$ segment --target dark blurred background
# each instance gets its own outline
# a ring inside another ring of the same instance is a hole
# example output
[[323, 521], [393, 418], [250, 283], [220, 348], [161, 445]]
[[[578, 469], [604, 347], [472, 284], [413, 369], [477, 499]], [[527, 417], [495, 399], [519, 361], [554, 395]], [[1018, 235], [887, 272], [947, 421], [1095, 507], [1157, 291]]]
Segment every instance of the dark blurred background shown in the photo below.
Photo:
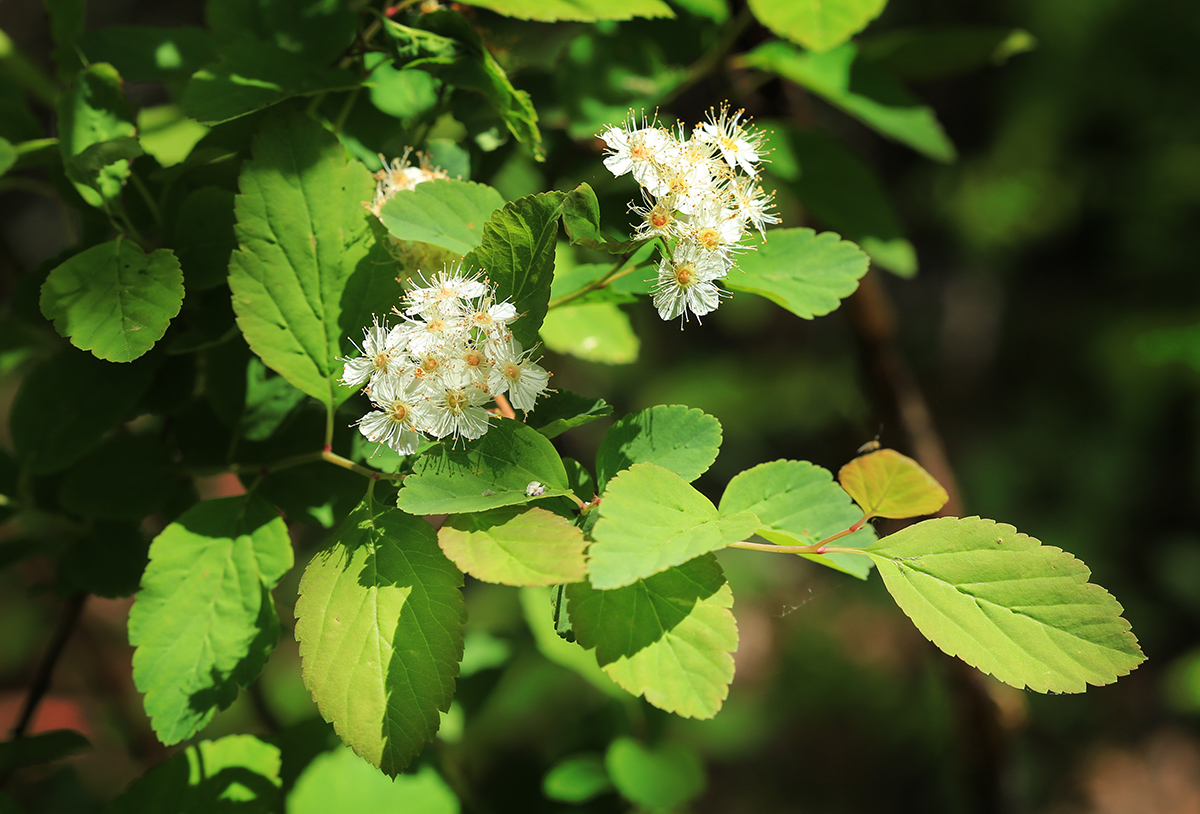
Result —
[[[1023, 27], [1038, 46], [1004, 63], [913, 86], [936, 111], [961, 157], [943, 166], [878, 137], [818, 100], [805, 100], [804, 116], [838, 134], [878, 172], [917, 251], [920, 273], [908, 281], [875, 269], [860, 294], [832, 316], [806, 323], [763, 300], [738, 294], [699, 327], [660, 323], [647, 304], [628, 309], [643, 345], [636, 364], [606, 367], [548, 354], [558, 385], [613, 401], [619, 413], [661, 403], [683, 403], [716, 414], [726, 432], [722, 456], [698, 484], [713, 496], [741, 469], [781, 457], [811, 460], [836, 472], [870, 438], [917, 456], [941, 477], [957, 483], [961, 513], [993, 518], [1080, 557], [1122, 604], [1149, 660], [1118, 683], [1076, 696], [1041, 696], [1000, 685], [941, 654], [920, 636], [891, 602], [877, 577], [865, 583], [794, 560], [723, 551], [742, 638], [737, 676], [724, 711], [712, 722], [679, 721], [643, 705], [612, 701], [573, 674], [536, 657], [513, 590], [471, 584], [472, 629], [506, 643], [507, 667], [480, 671], [461, 681], [462, 735], [437, 753], [471, 782], [479, 811], [563, 810], [535, 798], [548, 764], [568, 753], [602, 749], [615, 733], [674, 739], [697, 749], [709, 769], [708, 791], [692, 805], [702, 812], [1002, 812], [1182, 814], [1200, 811], [1200, 532], [1196, 520], [1200, 413], [1200, 3], [993, 0], [971, 4], [894, 0], [866, 34], [915, 24]], [[41, 779], [42, 810], [91, 810], [166, 752], [154, 743], [129, 680], [123, 603], [93, 601], [59, 671], [38, 728], [80, 727], [102, 750]], [[0, 574], [0, 724], [9, 721], [53, 624], [58, 600], [27, 588], [47, 579], [36, 558]], [[476, 174], [510, 196], [579, 179], [596, 184], [616, 229], [632, 189], [604, 180], [594, 144], [547, 129], [552, 156], [543, 171], [515, 153], [499, 153]], [[0, 185], [0, 289], [12, 294], [23, 274], [68, 246], [62, 213], [51, 201]], [[286, 633], [259, 690], [214, 722], [213, 733], [301, 722], [315, 713], [297, 676], [295, 646]], [[731, 91], [775, 116], [796, 91], [733, 73], [694, 87], [663, 109], [688, 121]], [[202, 3], [89, 2], [89, 24], [202, 25]], [[48, 68], [51, 45], [40, 3], [8, 0], [0, 5], [0, 26], [26, 54]], [[604, 429], [593, 425], [561, 440], [564, 451], [586, 459]], [[786, 225], [823, 225], [781, 188]], [[930, 423], [916, 432], [895, 410], [896, 399], [925, 406]], [[868, 336], [881, 307], [890, 309], [896, 330], [880, 345]], [[535, 66], [513, 80], [537, 95], [547, 79]], [[612, 795], [590, 803], [589, 811], [621, 810]], [[279, 591], [285, 613], [294, 597], [295, 579]], [[890, 353], [890, 374], [875, 366]]]

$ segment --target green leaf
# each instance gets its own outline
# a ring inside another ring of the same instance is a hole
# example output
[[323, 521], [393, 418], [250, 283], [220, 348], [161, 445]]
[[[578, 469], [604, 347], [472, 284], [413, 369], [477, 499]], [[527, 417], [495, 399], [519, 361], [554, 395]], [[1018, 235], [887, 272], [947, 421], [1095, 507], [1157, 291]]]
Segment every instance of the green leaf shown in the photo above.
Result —
[[543, 794], [549, 799], [574, 804], [584, 803], [613, 788], [601, 757], [594, 754], [582, 754], [567, 758], [554, 765], [543, 779]]
[[412, 473], [406, 478], [397, 498], [398, 508], [415, 515], [474, 512], [511, 505], [528, 503], [535, 498], [525, 493], [531, 482], [541, 483], [545, 488], [542, 498], [568, 494], [570, 490], [562, 460], [548, 439], [526, 424], [501, 418], [481, 438], [467, 443], [461, 449], [442, 441], [414, 461]]
[[638, 338], [633, 331], [629, 318], [617, 305], [610, 303], [592, 303], [559, 307], [548, 313], [541, 328], [541, 336], [547, 348], [558, 353], [567, 354], [588, 361], [609, 364], [628, 364], [636, 361], [640, 346]]
[[170, 453], [162, 442], [154, 435], [119, 434], [109, 438], [70, 469], [61, 482], [59, 496], [62, 506], [69, 511], [94, 518], [112, 520], [141, 520], [159, 508], [173, 485], [176, 474], [173, 468]]
[[460, 806], [456, 796], [431, 765], [422, 765], [415, 774], [403, 774], [391, 779], [373, 768], [344, 746], [318, 756], [305, 768], [287, 799], [287, 814], [327, 814], [338, 811], [378, 812], [393, 811], [408, 814], [458, 814]]
[[[275, 47], [304, 57], [313, 65], [329, 64], [339, 58], [354, 39], [359, 11], [353, 4], [325, 0], [209, 0], [205, 5], [205, 16], [216, 42], [228, 53], [243, 48]], [[248, 37], [259, 42], [246, 42]]]
[[773, 41], [760, 46], [742, 58], [744, 66], [772, 72], [805, 87], [887, 137], [909, 146], [935, 160], [949, 162], [956, 158], [956, 151], [930, 108], [922, 105], [885, 72], [868, 61], [857, 58], [857, 46], [849, 43], [823, 54], [801, 52], [783, 42]]
[[[137, 121], [140, 147], [163, 167], [171, 167], [182, 163], [188, 158], [194, 148], [208, 133], [210, 129], [184, 114], [181, 108], [176, 105], [167, 104], [142, 109], [138, 112]], [[229, 206], [230, 231], [232, 230], [232, 206]]]
[[726, 22], [730, 15], [727, 0], [674, 0], [675, 5], [695, 15], [709, 18], [718, 24]]
[[446, 556], [463, 572], [483, 581], [518, 586], [547, 586], [584, 580], [586, 541], [580, 529], [564, 518], [538, 507], [503, 507], [482, 512], [452, 515], [445, 521], [438, 533], [438, 542]]
[[62, 555], [59, 568], [59, 579], [69, 588], [108, 598], [128, 597], [137, 592], [141, 578], [147, 566], [150, 541], [134, 522], [96, 522], [91, 524], [86, 534], [73, 540]]
[[674, 472], [650, 463], [638, 463], [623, 471], [610, 481], [599, 506], [599, 517], [594, 527], [587, 566], [588, 580], [595, 589], [606, 590], [623, 587], [699, 556], [750, 536], [760, 525], [759, 519], [749, 512], [721, 515], [711, 502]]
[[527, 196], [507, 204], [492, 215], [485, 225], [481, 244], [464, 257], [463, 266], [483, 269], [497, 286], [497, 298], [510, 300], [522, 316], [511, 324], [513, 336], [528, 350], [538, 342], [538, 332], [546, 315], [553, 274], [555, 246], [558, 233], [558, 222], [563, 195], [559, 192], [548, 192]]
[[257, 675], [278, 634], [278, 618], [269, 592], [292, 566], [292, 548], [284, 522], [267, 502], [250, 495], [209, 500], [192, 507], [155, 538], [150, 549], [150, 561], [129, 617], [129, 641], [136, 649], [133, 659], [133, 677], [138, 690], [145, 693], [145, 707], [158, 738], [168, 746], [190, 737], [210, 721], [217, 707], [225, 708], [235, 699], [238, 685], [247, 686]]
[[360, 84], [359, 79], [348, 71], [324, 66], [265, 43], [246, 40], [239, 46], [224, 51], [218, 61], [195, 72], [179, 100], [186, 113], [203, 124], [213, 125], [234, 119], [271, 106], [290, 98], [308, 96], [357, 88]]
[[628, 700], [628, 695], [615, 684], [598, 665], [594, 654], [576, 644], [561, 637], [556, 630], [551, 599], [555, 589], [524, 587], [519, 592], [524, 617], [539, 651], [546, 659], [579, 675], [601, 692], [612, 697]]
[[[25, 376], [17, 393], [10, 422], [14, 445], [24, 467], [32, 474], [47, 474], [61, 470], [83, 457], [101, 440], [102, 436], [119, 422], [133, 418], [133, 411], [150, 385], [161, 358], [153, 355], [126, 365], [113, 365], [73, 348], [65, 348], [53, 357], [40, 363]], [[72, 390], [88, 394], [87, 409], [81, 409], [77, 400], [64, 397], [64, 388], [67, 384]]]
[[675, 16], [669, 6], [659, 0], [468, 0], [467, 5], [483, 7], [507, 17], [546, 22], [565, 21], [593, 22], [600, 20], [628, 20], [636, 17], [653, 18], [665, 17], [670, 18]]
[[563, 224], [571, 244], [608, 254], [623, 255], [632, 251], [642, 242], [613, 241], [600, 230], [600, 219], [599, 204], [593, 189], [586, 183], [581, 183], [567, 194], [563, 200], [562, 211]]
[[133, 241], [118, 239], [85, 250], [53, 269], [41, 288], [40, 306], [44, 316], [53, 321], [59, 334], [70, 339], [75, 346], [110, 362], [128, 362], [145, 354], [165, 333], [170, 321], [179, 313], [184, 295], [183, 278], [179, 262], [170, 249], [159, 249], [147, 256]]
[[66, 173], [84, 200], [91, 206], [102, 207], [119, 197], [129, 173], [129, 157], [135, 155], [127, 146], [119, 146], [111, 162], [105, 162], [103, 157], [88, 149], [119, 139], [133, 140], [136, 135], [133, 107], [124, 96], [121, 77], [112, 65], [97, 62], [78, 73], [70, 88], [61, 94], [58, 107], [58, 123], [59, 145]]
[[757, 294], [806, 319], [827, 314], [835, 310], [843, 299], [855, 291], [859, 280], [869, 268], [869, 258], [857, 246], [830, 232], [817, 233], [809, 228], [773, 229], [755, 251], [742, 254], [736, 270], [723, 280], [728, 288]]
[[759, 21], [777, 35], [793, 41], [813, 51], [824, 52], [842, 44], [876, 18], [885, 7], [887, 0], [749, 0], [750, 8]]
[[624, 417], [610, 428], [597, 451], [597, 481], [601, 492], [605, 489], [608, 481], [618, 473], [636, 463], [654, 463], [679, 475], [687, 482], [693, 481], [707, 470], [716, 458], [722, 439], [720, 422], [715, 418], [698, 409], [677, 405], [659, 405]]
[[14, 738], [0, 743], [0, 773], [6, 776], [18, 769], [50, 763], [92, 748], [91, 744], [85, 736], [74, 730], [62, 729]]
[[173, 232], [173, 241], [188, 291], [207, 290], [224, 284], [228, 275], [231, 255], [237, 244], [235, 233], [234, 193], [217, 187], [202, 187], [191, 192], [181, 203]]
[[949, 499], [946, 491], [934, 478], [915, 461], [893, 450], [883, 449], [855, 458], [840, 469], [838, 479], [842, 487], [858, 504], [867, 517], [908, 518], [931, 514], [941, 509]]
[[267, 119], [255, 140], [252, 159], [242, 167], [236, 204], [238, 249], [231, 257], [229, 280], [237, 322], [251, 348], [272, 368], [298, 389], [332, 408], [354, 392], [337, 382], [343, 368], [338, 358], [351, 348], [351, 338], [359, 339], [372, 313], [384, 313], [399, 299], [400, 287], [383, 248], [375, 242], [368, 215], [360, 203], [373, 195], [373, 180], [362, 165], [348, 158], [337, 139], [303, 114], [286, 109]]
[[418, 27], [408, 27], [390, 20], [385, 21], [385, 30], [395, 39], [404, 67], [421, 69], [451, 85], [477, 92], [487, 99], [513, 136], [527, 145], [537, 160], [545, 158], [537, 123], [538, 117], [527, 92], [515, 89], [504, 71], [483, 44], [479, 34], [460, 13], [449, 10], [438, 10], [419, 16]]
[[82, 32], [77, 42], [79, 50], [91, 63], [106, 62], [112, 64], [128, 82], [163, 82], [187, 76], [216, 57], [209, 32], [197, 27], [110, 26]]
[[1000, 65], [1015, 55], [1033, 50], [1037, 45], [1036, 39], [1027, 30], [1002, 27], [931, 26], [895, 29], [859, 42], [862, 55], [879, 65], [901, 80], [910, 81], [925, 81], [959, 74], [990, 65]]
[[659, 708], [686, 717], [711, 718], [720, 710], [734, 672], [733, 652], [738, 648], [737, 626], [732, 613], [733, 596], [715, 556], [708, 554], [622, 589], [600, 592], [584, 582], [566, 586], [570, 614], [579, 643], [586, 648], [595, 648], [596, 661], [620, 687]]
[[605, 765], [613, 783], [622, 795], [639, 806], [652, 811], [673, 811], [702, 793], [707, 785], [703, 765], [694, 752], [677, 743], [665, 743], [652, 749], [629, 737], [621, 737], [611, 742], [605, 757]]
[[[761, 524], [755, 532], [760, 536], [778, 545], [813, 545], [834, 534], [847, 529], [861, 519], [861, 513], [827, 470], [805, 461], [778, 460], [760, 465], [740, 473], [730, 481], [721, 498], [719, 508], [723, 516], [745, 511], [754, 514]], [[864, 556], [846, 553], [800, 554], [800, 556], [863, 579], [869, 575], [872, 560]], [[866, 525], [853, 534], [837, 539], [838, 546], [864, 547], [876, 540], [872, 526]]]
[[944, 651], [1012, 686], [1043, 692], [1073, 693], [1084, 691], [1088, 685], [1105, 686], [1136, 667], [1145, 659], [1116, 599], [1102, 587], [1088, 583], [1090, 570], [1072, 555], [1020, 533], [1011, 526], [984, 519], [943, 517], [917, 523], [889, 536], [867, 549], [894, 599], [924, 635]]
[[547, 438], [554, 438], [568, 430], [608, 415], [612, 414], [612, 407], [602, 398], [593, 399], [568, 391], [560, 389], [552, 392], [539, 402], [536, 410], [529, 414], [527, 424], [535, 428]]
[[11, 142], [4, 138], [0, 138], [0, 176], [3, 176], [16, 163], [17, 157], [17, 152]]
[[857, 154], [823, 131], [800, 131], [779, 122], [770, 140], [771, 162], [769, 170], [772, 175], [790, 182], [806, 209], [824, 224], [859, 244], [875, 264], [902, 277], [913, 277], [917, 270], [917, 260], [914, 247], [904, 236], [902, 228], [886, 192], [873, 170]]
[[496, 210], [504, 206], [504, 200], [494, 188], [483, 184], [447, 179], [440, 179], [419, 184], [414, 189], [400, 191], [381, 208], [380, 219], [394, 237], [401, 240], [417, 241], [436, 245], [464, 255], [481, 244], [485, 225]]
[[282, 757], [279, 747], [265, 742], [251, 735], [230, 735], [218, 740], [200, 741], [153, 767], [140, 777], [106, 809], [106, 814], [141, 814], [152, 811], [161, 814], [181, 814], [206, 811], [236, 811], [240, 814], [266, 814], [280, 810]]
[[435, 530], [426, 520], [375, 504], [369, 496], [334, 533], [330, 546], [313, 558], [305, 570], [296, 607], [296, 636], [299, 642], [304, 681], [325, 720], [332, 722], [341, 739], [363, 758], [394, 778], [437, 733], [440, 712], [449, 709], [462, 652], [466, 612], [461, 593], [462, 576], [438, 549]]

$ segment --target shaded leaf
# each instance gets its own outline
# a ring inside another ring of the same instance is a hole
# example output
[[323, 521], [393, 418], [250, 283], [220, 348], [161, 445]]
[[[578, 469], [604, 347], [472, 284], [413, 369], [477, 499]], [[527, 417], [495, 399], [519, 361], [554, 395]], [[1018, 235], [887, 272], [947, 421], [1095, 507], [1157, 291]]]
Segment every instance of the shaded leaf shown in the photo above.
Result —
[[0, 774], [7, 775], [17, 769], [50, 763], [92, 748], [90, 741], [77, 730], [61, 729], [13, 738], [0, 743]]
[[746, 66], [772, 72], [805, 87], [887, 137], [909, 146], [935, 160], [947, 162], [956, 159], [956, 152], [930, 107], [922, 105], [880, 68], [865, 60], [857, 58], [857, 46], [849, 43], [824, 53], [801, 52], [783, 42], [775, 41], [760, 46], [742, 58]]
[[1033, 50], [1038, 42], [1027, 30], [1001, 27], [950, 26], [924, 26], [895, 29], [859, 42], [862, 55], [889, 71], [893, 75], [902, 80], [923, 81], [959, 74], [990, 65], [1000, 65], [1015, 55]]
[[51, 270], [41, 289], [40, 306], [43, 314], [53, 322], [59, 334], [70, 339], [75, 346], [110, 362], [129, 362], [147, 352], [165, 333], [170, 322], [180, 311], [184, 294], [183, 277], [178, 260], [170, 249], [159, 249], [147, 256], [133, 241], [118, 238], [83, 251]]
[[133, 140], [136, 135], [133, 107], [124, 96], [121, 77], [113, 66], [105, 63], [96, 63], [79, 72], [70, 87], [60, 95], [58, 107], [58, 143], [63, 158], [64, 170], [84, 200], [91, 206], [102, 207], [119, 196], [129, 172], [130, 147], [119, 146], [106, 162], [104, 155], [88, 149], [119, 139]]
[[237, 244], [235, 233], [234, 193], [217, 187], [202, 187], [190, 193], [181, 205], [175, 223], [173, 244], [177, 253], [188, 291], [199, 291], [217, 287], [225, 283], [228, 274], [231, 255]]
[[722, 281], [728, 288], [757, 294], [806, 319], [824, 315], [836, 310], [842, 300], [857, 289], [858, 281], [870, 267], [868, 257], [855, 245], [830, 232], [817, 233], [810, 229], [773, 229], [756, 251], [747, 253], [740, 258], [738, 268]]
[[527, 196], [507, 204], [492, 215], [485, 225], [481, 244], [464, 257], [463, 266], [484, 269], [497, 288], [497, 299], [509, 299], [522, 316], [511, 324], [513, 336], [527, 350], [538, 342], [538, 331], [546, 315], [553, 274], [555, 246], [558, 234], [558, 222], [563, 194], [559, 192], [548, 192]]
[[457, 814], [460, 810], [459, 800], [431, 765], [423, 765], [414, 773], [390, 778], [373, 768], [347, 748], [339, 748], [317, 756], [305, 769], [288, 795], [287, 814], [325, 814], [336, 811], [378, 812], [393, 811], [408, 814]]
[[507, 17], [547, 22], [562, 21], [594, 22], [600, 20], [628, 20], [636, 17], [651, 18], [675, 16], [668, 5], [658, 0], [468, 0], [467, 5], [483, 7]]
[[[205, 5], [205, 16], [215, 41], [226, 51], [235, 51], [241, 48], [277, 47], [290, 53], [304, 56], [311, 64], [327, 64], [338, 58], [353, 41], [358, 20], [357, 9], [352, 4], [319, 0], [257, 0], [253, 3], [242, 0], [208, 0]], [[248, 37], [258, 42], [246, 42]]]
[[547, 348], [555, 352], [574, 356], [587, 361], [609, 364], [629, 364], [637, 359], [640, 343], [632, 328], [629, 318], [617, 305], [610, 303], [590, 303], [563, 306], [548, 312], [541, 328], [541, 336]]
[[540, 508], [532, 507], [504, 507], [476, 513], [452, 515], [444, 522], [438, 533], [438, 542], [446, 556], [463, 572], [483, 581], [518, 586], [547, 586], [584, 580], [586, 542], [581, 531], [567, 519]]
[[510, 505], [527, 503], [535, 498], [525, 493], [529, 484], [536, 481], [545, 487], [543, 498], [569, 494], [569, 486], [561, 458], [548, 440], [534, 429], [516, 421], [501, 418], [481, 437], [458, 449], [442, 441], [414, 461], [412, 474], [406, 478], [397, 498], [398, 508], [415, 515], [474, 512]]
[[859, 505], [866, 517], [910, 518], [935, 513], [947, 503], [948, 495], [942, 486], [914, 460], [893, 450], [883, 449], [855, 458], [840, 469], [838, 479], [842, 487]]
[[566, 758], [553, 766], [543, 779], [542, 789], [545, 796], [550, 799], [575, 804], [583, 803], [613, 788], [612, 782], [609, 778], [602, 758], [595, 754], [582, 754]]
[[602, 492], [606, 487], [607, 482], [619, 472], [636, 463], [653, 463], [670, 470], [690, 482], [705, 472], [716, 458], [722, 440], [720, 423], [716, 418], [698, 409], [677, 405], [660, 405], [625, 416], [608, 430], [597, 452], [597, 481]]
[[[738, 474], [730, 481], [721, 498], [719, 508], [723, 515], [749, 511], [759, 519], [758, 535], [778, 545], [812, 545], [848, 528], [861, 519], [862, 514], [828, 471], [809, 462], [780, 460], [753, 467]], [[867, 557], [846, 553], [798, 555], [863, 579], [869, 575], [872, 561]], [[872, 526], [866, 525], [853, 534], [837, 540], [839, 546], [864, 547], [876, 540]]]
[[172, 487], [175, 476], [169, 451], [159, 439], [152, 435], [119, 434], [107, 439], [68, 471], [60, 484], [59, 498], [63, 508], [81, 515], [110, 520], [140, 520], [158, 509]]
[[323, 716], [355, 752], [390, 776], [400, 773], [433, 737], [439, 726], [439, 713], [449, 709], [463, 648], [463, 629], [467, 612], [461, 594], [462, 576], [438, 549], [435, 530], [426, 520], [375, 504], [369, 497], [338, 527], [329, 546], [313, 558], [305, 569], [296, 606], [296, 637], [299, 642], [304, 681]]
[[531, 587], [522, 587], [520, 591], [520, 599], [524, 617], [540, 653], [548, 660], [576, 673], [606, 695], [617, 698], [628, 699], [628, 695], [614, 683], [598, 665], [594, 654], [576, 644], [561, 637], [556, 630], [551, 599], [554, 589]]
[[620, 687], [658, 707], [685, 717], [710, 718], [719, 711], [734, 673], [733, 651], [737, 649], [737, 628], [731, 609], [734, 598], [715, 557], [711, 553], [624, 588], [599, 592], [586, 583], [567, 585], [570, 614], [579, 643], [586, 648], [594, 648], [597, 662]]
[[587, 573], [589, 582], [595, 589], [608, 590], [625, 586], [750, 536], [761, 522], [749, 511], [723, 515], [699, 492], [678, 475], [655, 464], [639, 463], [623, 471], [610, 481], [599, 506], [599, 517], [592, 531], [593, 542], [588, 553]]
[[161, 82], [187, 76], [215, 58], [215, 54], [209, 33], [200, 27], [107, 26], [82, 32], [77, 42], [79, 50], [91, 63], [106, 62], [112, 64], [126, 80], [134, 82]]
[[145, 707], [160, 741], [169, 745], [191, 737], [210, 720], [218, 707], [225, 708], [235, 699], [238, 685], [247, 686], [257, 675], [277, 637], [278, 621], [269, 591], [292, 566], [292, 549], [285, 524], [269, 503], [250, 495], [209, 500], [192, 507], [155, 538], [139, 593], [129, 615], [129, 641], [136, 649], [133, 659], [133, 677], [138, 690], [145, 694]]
[[12, 143], [6, 139], [0, 137], [0, 176], [3, 176], [16, 163], [17, 157], [17, 152]]
[[465, 254], [481, 244], [485, 225], [496, 210], [504, 206], [504, 200], [494, 188], [483, 184], [449, 179], [439, 179], [418, 184], [414, 189], [400, 191], [381, 208], [380, 218], [391, 234], [398, 239], [423, 242], [443, 247], [459, 254]]
[[943, 517], [916, 523], [867, 548], [894, 599], [924, 635], [944, 651], [1013, 686], [1041, 692], [1082, 692], [1090, 685], [1108, 685], [1145, 660], [1116, 599], [1103, 588], [1088, 582], [1090, 570], [1072, 555], [1020, 533], [1011, 526], [984, 519]]
[[749, 0], [749, 5], [756, 18], [774, 33], [816, 52], [826, 51], [843, 43], [877, 17], [884, 8], [888, 0]]
[[60, 560], [59, 578], [69, 588], [108, 598], [128, 597], [136, 593], [147, 565], [150, 541], [135, 522], [99, 522], [91, 524], [87, 534], [71, 542]]
[[652, 749], [629, 737], [620, 737], [610, 743], [604, 762], [613, 783], [622, 795], [639, 806], [652, 811], [670, 811], [675, 810], [704, 791], [706, 780], [703, 765], [695, 753], [678, 743], [664, 743]]
[[571, 243], [596, 251], [608, 254], [621, 255], [629, 253], [647, 241], [615, 241], [600, 231], [600, 219], [599, 204], [593, 189], [586, 183], [581, 183], [567, 194], [563, 200], [562, 213], [564, 227]]
[[593, 399], [568, 391], [559, 389], [549, 394], [539, 401], [536, 410], [529, 414], [526, 423], [548, 438], [553, 438], [570, 429], [611, 414], [613, 408], [603, 398]]
[[243, 165], [236, 202], [238, 250], [231, 256], [229, 280], [237, 322], [251, 348], [272, 368], [297, 388], [331, 408], [354, 392], [337, 381], [343, 369], [339, 357], [351, 348], [351, 338], [359, 338], [372, 313], [383, 313], [397, 301], [401, 290], [385, 252], [376, 242], [361, 202], [374, 194], [371, 176], [360, 163], [347, 157], [337, 138], [299, 112], [285, 109], [267, 119], [255, 140], [252, 159]]

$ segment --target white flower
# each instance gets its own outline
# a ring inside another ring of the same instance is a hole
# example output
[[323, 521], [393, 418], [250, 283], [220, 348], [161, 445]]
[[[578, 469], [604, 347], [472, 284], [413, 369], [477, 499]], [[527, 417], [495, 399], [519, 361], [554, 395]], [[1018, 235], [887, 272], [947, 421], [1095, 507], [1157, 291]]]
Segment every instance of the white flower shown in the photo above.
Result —
[[498, 395], [507, 392], [509, 400], [514, 408], [529, 411], [533, 409], [538, 396], [546, 392], [550, 374], [539, 365], [528, 359], [529, 352], [522, 352], [522, 345], [513, 339], [496, 357], [488, 382], [489, 389]]
[[406, 360], [400, 346], [393, 340], [392, 333], [374, 317], [372, 326], [364, 329], [364, 337], [360, 351], [363, 355], [355, 358], [343, 358], [344, 364], [341, 383], [356, 388], [372, 383], [387, 373], [399, 374], [403, 371]]
[[449, 178], [447, 174], [439, 169], [430, 165], [426, 156], [422, 153], [416, 153], [418, 165], [412, 166], [408, 160], [413, 148], [407, 148], [402, 156], [389, 162], [380, 154], [383, 168], [372, 176], [377, 180], [377, 187], [373, 200], [363, 205], [379, 218], [382, 206], [399, 192], [412, 189], [422, 183], [432, 180]]
[[760, 184], [751, 178], [738, 179], [732, 192], [739, 216], [751, 224], [765, 237], [765, 230], [766, 224], [779, 223], [779, 216], [769, 210], [773, 202], [772, 196], [764, 191]]
[[757, 174], [757, 163], [762, 160], [762, 133], [749, 131], [738, 122], [744, 111], [739, 110], [730, 117], [728, 107], [723, 105], [718, 112], [709, 111], [709, 121], [698, 126], [694, 134], [695, 139], [715, 144], [731, 169], [739, 167], [751, 177]]
[[652, 292], [652, 300], [662, 319], [669, 320], [682, 316], [685, 322], [689, 312], [699, 317], [715, 310], [726, 293], [715, 284], [716, 280], [726, 275], [727, 270], [720, 258], [704, 250], [692, 241], [684, 240], [676, 246], [673, 258], [661, 260], [658, 269], [658, 277]]
[[483, 407], [492, 397], [488, 391], [471, 380], [469, 376], [462, 374], [450, 374], [442, 379], [441, 386], [435, 391], [426, 388], [433, 411], [428, 431], [437, 438], [449, 436], [460, 437], [469, 440], [482, 436], [488, 430], [490, 415]]
[[415, 452], [421, 439], [416, 427], [428, 421], [429, 405], [417, 381], [413, 377], [385, 376], [374, 382], [370, 389], [370, 397], [379, 410], [367, 413], [358, 422], [360, 432], [371, 441], [387, 445], [400, 454], [407, 455]]
[[461, 264], [438, 272], [422, 286], [413, 289], [407, 296], [408, 304], [403, 313], [410, 316], [419, 314], [425, 316], [434, 313], [444, 316], [459, 316], [465, 311], [464, 302], [487, 294], [488, 288], [477, 276], [461, 270]]
[[662, 185], [659, 170], [671, 149], [675, 146], [674, 140], [664, 129], [651, 125], [638, 128], [632, 116], [630, 121], [621, 127], [611, 127], [599, 136], [611, 151], [604, 160], [605, 166], [617, 177], [631, 172], [638, 183], [656, 194]]

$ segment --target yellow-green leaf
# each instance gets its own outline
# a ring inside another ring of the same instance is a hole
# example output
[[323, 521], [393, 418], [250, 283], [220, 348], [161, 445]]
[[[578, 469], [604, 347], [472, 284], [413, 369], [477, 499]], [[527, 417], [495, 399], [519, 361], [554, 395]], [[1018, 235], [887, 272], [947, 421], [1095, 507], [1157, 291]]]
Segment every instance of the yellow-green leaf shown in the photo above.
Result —
[[883, 449], [856, 458], [840, 469], [838, 478], [843, 488], [859, 505], [867, 517], [907, 518], [933, 514], [942, 508], [948, 500], [948, 493], [934, 478], [915, 461], [893, 450]]

